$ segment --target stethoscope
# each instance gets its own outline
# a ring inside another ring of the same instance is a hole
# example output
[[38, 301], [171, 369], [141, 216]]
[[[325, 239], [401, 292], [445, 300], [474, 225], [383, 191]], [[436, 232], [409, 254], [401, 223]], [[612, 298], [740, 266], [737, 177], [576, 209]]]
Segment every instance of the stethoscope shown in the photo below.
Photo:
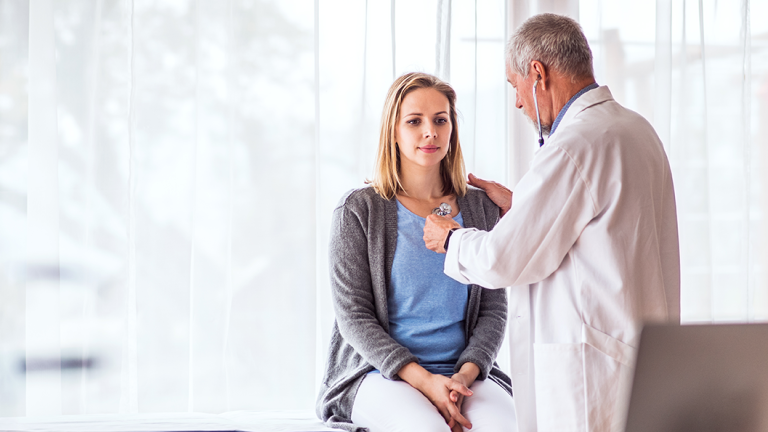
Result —
[[542, 128], [539, 109], [537, 99], [537, 91], [536, 93], [538, 83], [541, 79], [541, 75], [539, 74], [533, 86], [533, 91], [535, 108], [537, 121], [538, 125], [539, 137], [538, 142], [540, 147], [544, 145], [544, 141], [543, 137]]

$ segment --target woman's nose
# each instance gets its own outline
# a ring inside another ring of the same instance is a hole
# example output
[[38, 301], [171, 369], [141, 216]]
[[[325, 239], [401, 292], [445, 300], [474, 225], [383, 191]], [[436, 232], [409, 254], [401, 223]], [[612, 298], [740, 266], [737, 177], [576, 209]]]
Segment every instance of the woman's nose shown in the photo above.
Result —
[[425, 138], [431, 138], [429, 137], [436, 138], [436, 136], [437, 136], [435, 128], [430, 126], [427, 126], [424, 131]]

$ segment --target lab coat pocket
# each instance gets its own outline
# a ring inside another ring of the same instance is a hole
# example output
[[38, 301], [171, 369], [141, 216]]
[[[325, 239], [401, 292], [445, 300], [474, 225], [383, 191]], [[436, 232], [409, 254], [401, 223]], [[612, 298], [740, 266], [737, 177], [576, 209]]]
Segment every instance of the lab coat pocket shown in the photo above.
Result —
[[583, 324], [582, 336], [586, 345], [584, 349], [584, 358], [587, 365], [585, 386], [587, 402], [587, 422], [590, 431], [619, 431], [623, 429], [633, 366], [635, 359], [635, 348], [588, 325]]
[[585, 384], [583, 362], [583, 354], [584, 344], [534, 344], [534, 372], [538, 431], [585, 431]]

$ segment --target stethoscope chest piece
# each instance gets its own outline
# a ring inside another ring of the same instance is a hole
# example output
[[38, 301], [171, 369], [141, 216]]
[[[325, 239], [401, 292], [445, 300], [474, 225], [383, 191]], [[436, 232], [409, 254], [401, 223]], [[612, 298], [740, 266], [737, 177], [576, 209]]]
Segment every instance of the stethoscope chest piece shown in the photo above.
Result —
[[433, 214], [441, 216], [447, 216], [451, 214], [452, 212], [452, 208], [449, 204], [445, 203], [441, 203], [439, 207], [435, 208], [432, 210], [432, 214]]

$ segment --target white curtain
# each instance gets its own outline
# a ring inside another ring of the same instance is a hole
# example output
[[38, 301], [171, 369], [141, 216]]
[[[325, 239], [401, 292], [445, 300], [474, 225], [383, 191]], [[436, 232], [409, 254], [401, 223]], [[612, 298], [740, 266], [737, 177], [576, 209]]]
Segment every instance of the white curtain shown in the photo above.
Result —
[[694, 0], [366, 1], [270, 0], [0, 0], [0, 416], [150, 412], [311, 409], [321, 375], [332, 321], [326, 253], [331, 212], [342, 194], [370, 177], [383, 99], [394, 77], [413, 70], [435, 73], [450, 82], [458, 91], [459, 130], [469, 172], [514, 185], [524, 173], [536, 144], [532, 128], [516, 109], [504, 75], [503, 45], [508, 33], [532, 14], [551, 11], [579, 18], [593, 46], [598, 83], [609, 85], [618, 101], [651, 119], [668, 149], [677, 186], [683, 260], [683, 313], [685, 321], [760, 320], [768, 318], [765, 223], [768, 105], [768, 47], [767, 0], [726, 2]]
[[315, 278], [314, 216], [315, 188], [313, 2], [186, 1], [33, 0], [0, 2], [2, 41], [3, 130], [1, 219], [3, 271], [3, 357], [2, 415], [26, 415], [125, 412], [294, 408], [311, 405], [314, 379]]
[[621, 1], [581, 0], [580, 19], [593, 49], [598, 82], [609, 85], [615, 98], [651, 121], [665, 145], [672, 167], [676, 190], [681, 246], [681, 305], [683, 322], [709, 322], [768, 321], [768, 280], [766, 276], [768, 229], [768, 59], [768, 5], [767, 0], [741, 0], [735, 1], [671, 0]]
[[505, 179], [506, 92], [502, 51], [505, 35], [505, 2], [396, 1], [140, 0], [0, 0], [0, 358], [0, 416], [130, 412], [312, 409], [332, 324], [326, 254], [330, 215], [341, 195], [370, 176], [383, 97], [395, 76], [410, 70], [434, 72], [449, 80], [458, 89], [461, 133], [469, 167], [481, 176]]

